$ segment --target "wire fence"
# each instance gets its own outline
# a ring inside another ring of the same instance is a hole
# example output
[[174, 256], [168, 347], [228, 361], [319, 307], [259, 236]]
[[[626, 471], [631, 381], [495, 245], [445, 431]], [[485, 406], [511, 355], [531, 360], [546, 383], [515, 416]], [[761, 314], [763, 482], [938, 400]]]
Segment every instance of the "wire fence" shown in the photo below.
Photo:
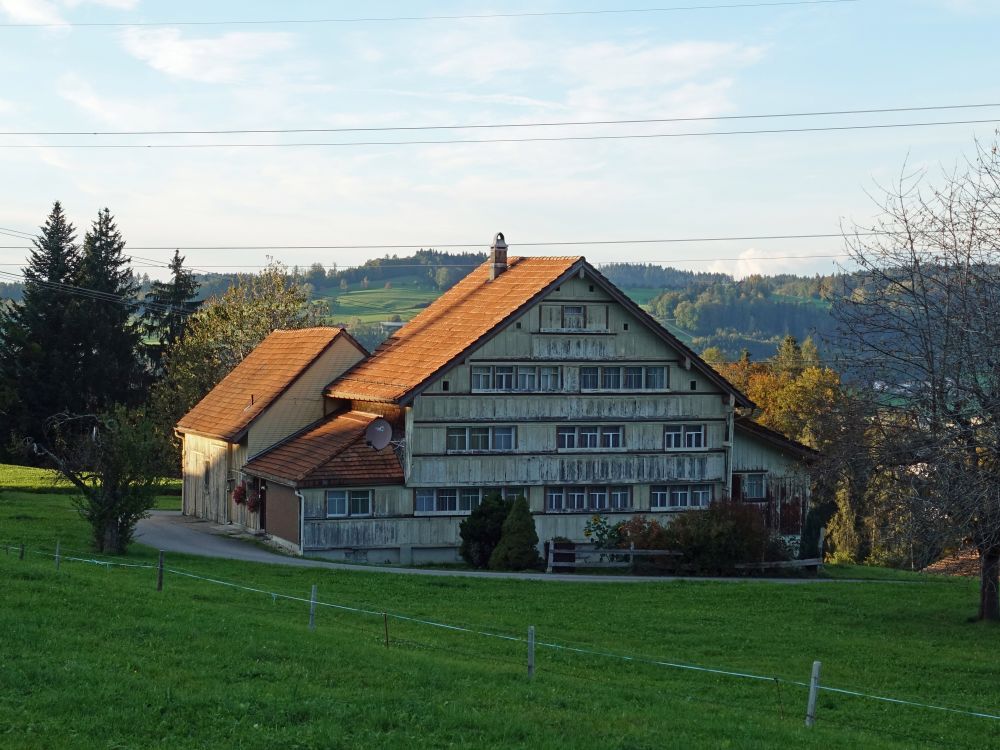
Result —
[[[337, 615], [338, 624], [371, 634], [371, 628], [349, 620], [348, 615], [376, 618], [384, 622], [384, 646], [404, 647], [415, 651], [438, 652], [477, 661], [489, 661], [514, 671], [524, 669], [523, 650], [514, 655], [489, 653], [458, 646], [450, 642], [444, 645], [401, 635], [395, 630], [390, 636], [389, 621], [464, 636], [484, 638], [497, 643], [515, 644], [528, 649], [529, 675], [533, 673], [535, 649], [547, 650], [555, 658], [546, 663], [544, 672], [572, 680], [607, 682], [605, 677], [594, 677], [580, 658], [619, 662], [652, 668], [703, 674], [725, 679], [772, 685], [775, 689], [774, 704], [766, 711], [783, 719], [800, 716], [798, 698], [794, 704], [788, 688], [865, 701], [885, 707], [896, 706], [1000, 723], [1000, 712], [941, 705], [823, 684], [817, 678], [809, 682], [747, 671], [618, 652], [568, 640], [535, 640], [533, 627], [528, 637], [503, 632], [499, 629], [446, 622], [385, 610], [318, 599], [314, 585], [312, 596], [306, 597], [223, 579], [164, 564], [163, 552], [157, 564], [133, 562], [56, 547], [54, 551], [27, 547], [23, 544], [2, 543], [0, 547], [6, 557], [16, 556], [21, 560], [40, 557], [54, 560], [57, 571], [64, 561], [112, 569], [157, 571], [157, 589], [162, 588], [164, 574], [270, 598], [273, 605], [281, 601], [309, 605], [311, 630], [317, 607]], [[881, 724], [877, 727], [867, 726], [837, 714], [814, 717], [819, 723], [868, 733], [883, 733], [937, 746], [943, 738], [909, 732], [900, 733]], [[683, 699], [732, 710], [747, 709], [733, 703], [699, 695], [689, 689]], [[973, 747], [950, 739], [948, 744], [958, 747]], [[1000, 724], [990, 725], [1000, 731]]]

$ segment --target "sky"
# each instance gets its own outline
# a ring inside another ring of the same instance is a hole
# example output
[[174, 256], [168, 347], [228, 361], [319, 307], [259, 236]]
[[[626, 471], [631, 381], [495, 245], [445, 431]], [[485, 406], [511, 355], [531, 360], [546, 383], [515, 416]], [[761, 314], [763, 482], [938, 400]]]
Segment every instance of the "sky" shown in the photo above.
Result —
[[[586, 255], [591, 262], [658, 262], [690, 269], [736, 273], [829, 273], [844, 263], [843, 252], [842, 238], [541, 246], [527, 243], [839, 233], [842, 226], [869, 225], [878, 209], [872, 197], [906, 170], [926, 169], [929, 185], [995, 138], [1000, 118], [998, 0], [887, 0], [569, 15], [569, 11], [733, 5], [753, 0], [545, 0], [502, 2], [153, 2], [149, 0], [0, 0], [0, 228], [34, 233], [58, 199], [81, 232], [105, 205], [114, 213], [140, 271], [158, 277], [177, 246], [190, 266], [210, 271], [253, 270], [274, 258], [290, 265], [349, 266], [386, 253], [409, 254], [411, 249], [292, 249], [287, 246], [386, 245], [487, 249], [494, 232], [503, 231], [514, 255]], [[493, 129], [180, 135], [14, 135], [10, 132], [372, 128], [727, 116], [994, 103], [991, 108], [814, 117]], [[494, 143], [216, 148], [68, 148], [64, 146], [392, 141], [669, 134], [665, 137]], [[997, 122], [907, 128], [678, 137], [680, 133], [991, 119]], [[540, 12], [561, 15], [315, 23], [272, 23], [333, 18], [496, 15]], [[17, 272], [27, 250], [0, 248], [0, 269]], [[162, 24], [149, 26], [23, 26], [67, 23]], [[215, 246], [251, 246], [263, 249], [186, 249]], [[3, 234], [0, 245], [24, 244]]]

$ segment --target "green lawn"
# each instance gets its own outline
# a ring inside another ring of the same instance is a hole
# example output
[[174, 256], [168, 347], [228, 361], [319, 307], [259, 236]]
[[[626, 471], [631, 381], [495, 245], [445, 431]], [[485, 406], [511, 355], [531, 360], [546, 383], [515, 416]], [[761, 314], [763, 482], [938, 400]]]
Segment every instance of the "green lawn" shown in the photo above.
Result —
[[[70, 482], [53, 470], [7, 464], [0, 464], [0, 492], [11, 491], [34, 493], [56, 493], [74, 495], [78, 493]], [[156, 508], [164, 510], [181, 510], [181, 479], [169, 478], [165, 481], [163, 494], [156, 496]]]
[[412, 282], [401, 282], [388, 289], [373, 284], [369, 289], [357, 289], [338, 293], [330, 314], [333, 319], [342, 322], [348, 322], [358, 319], [364, 322], [379, 322], [388, 320], [394, 315], [398, 315], [404, 320], [409, 320], [440, 295], [440, 292]]
[[[236, 589], [167, 572], [164, 590], [156, 593], [154, 569], [105, 567], [65, 560], [58, 572], [45, 550], [87, 550], [87, 530], [64, 495], [9, 490], [0, 493], [0, 540], [29, 548], [25, 560], [0, 550], [0, 742], [4, 748], [386, 747], [807, 748], [988, 747], [1000, 744], [1000, 722], [822, 692], [815, 729], [804, 729], [805, 688], [539, 647], [535, 680], [525, 677], [525, 644], [391, 618], [387, 650], [383, 617], [320, 607], [315, 632], [308, 631], [308, 604], [270, 596], [269, 591], [306, 598], [315, 583], [322, 601], [469, 627], [473, 630], [522, 637], [533, 623], [542, 642], [804, 681], [814, 659], [822, 660], [824, 684], [918, 701], [997, 712], [1000, 701], [995, 665], [998, 628], [965, 621], [977, 602], [975, 585], [969, 581], [907, 577], [909, 582], [717, 583], [579, 584], [387, 575], [372, 572], [299, 569], [167, 555], [167, 567], [250, 586], [266, 593]], [[156, 552], [136, 545], [125, 562], [152, 565]]]

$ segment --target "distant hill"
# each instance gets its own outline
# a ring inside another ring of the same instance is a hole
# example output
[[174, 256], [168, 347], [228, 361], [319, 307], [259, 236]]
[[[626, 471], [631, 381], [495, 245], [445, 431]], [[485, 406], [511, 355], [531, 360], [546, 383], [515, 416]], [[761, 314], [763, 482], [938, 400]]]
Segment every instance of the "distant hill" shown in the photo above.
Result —
[[[695, 351], [717, 346], [727, 357], [736, 358], [744, 348], [756, 359], [772, 356], [783, 336], [791, 334], [801, 339], [811, 335], [820, 339], [833, 328], [828, 299], [832, 289], [851, 277], [778, 275], [749, 277], [738, 281], [728, 274], [696, 272], [650, 264], [610, 263], [598, 269]], [[311, 298], [328, 304], [327, 321], [347, 325], [368, 348], [376, 346], [389, 332], [382, 322], [407, 321], [487, 258], [486, 253], [450, 253], [427, 249], [405, 256], [387, 255], [350, 268], [325, 267], [320, 263], [289, 269], [290, 273], [309, 288]], [[202, 274], [197, 277], [200, 284], [199, 300], [220, 295], [239, 279], [239, 274]], [[20, 300], [22, 284], [0, 282], [0, 299]], [[149, 277], [143, 276], [143, 292], [149, 289]]]

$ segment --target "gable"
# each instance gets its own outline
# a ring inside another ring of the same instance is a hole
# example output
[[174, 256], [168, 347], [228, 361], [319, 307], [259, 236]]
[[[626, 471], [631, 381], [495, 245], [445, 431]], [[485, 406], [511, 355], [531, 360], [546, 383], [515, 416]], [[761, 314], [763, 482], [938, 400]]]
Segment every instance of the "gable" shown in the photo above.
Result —
[[[490, 353], [489, 346], [501, 335], [508, 339], [532, 335], [533, 358], [600, 359], [604, 350], [610, 357], [613, 346], [599, 337], [618, 333], [618, 324], [625, 326], [623, 340], [640, 341], [644, 333], [652, 336], [647, 340], [659, 348], [668, 347], [685, 371], [694, 371], [696, 378], [731, 396], [736, 406], [753, 406], [752, 402], [579, 256], [566, 258], [512, 258], [508, 270], [491, 282], [488, 273], [490, 263], [483, 264], [380, 346], [375, 353], [329, 386], [326, 395], [340, 399], [405, 403], [440, 379], [451, 368], [475, 354]], [[583, 308], [582, 325], [579, 310], [569, 311], [565, 308]], [[551, 339], [534, 334], [558, 334]]]
[[249, 426], [275, 402], [338, 338], [343, 337], [363, 355], [363, 349], [340, 328], [326, 327], [315, 327], [303, 329], [274, 331], [243, 360], [177, 423], [178, 430], [217, 438], [229, 442], [238, 442]]

